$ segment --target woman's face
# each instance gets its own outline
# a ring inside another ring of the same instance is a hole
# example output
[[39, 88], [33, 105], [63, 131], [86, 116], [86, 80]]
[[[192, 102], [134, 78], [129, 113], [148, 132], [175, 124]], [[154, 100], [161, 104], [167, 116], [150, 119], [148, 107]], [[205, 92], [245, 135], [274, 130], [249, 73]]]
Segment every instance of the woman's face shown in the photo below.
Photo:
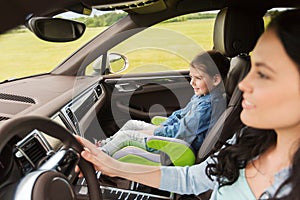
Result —
[[243, 93], [243, 103], [242, 101], [243, 110], [241, 113], [241, 120], [247, 125], [257, 128], [276, 129], [300, 127], [300, 78], [297, 66], [288, 56], [282, 44], [274, 31], [268, 30], [262, 35], [253, 51], [251, 58], [251, 69], [248, 75], [238, 84]]
[[214, 82], [212, 78], [206, 73], [200, 70], [193, 67], [190, 67], [190, 77], [191, 79], [190, 84], [193, 88], [194, 89], [194, 93], [199, 96], [202, 95], [208, 94], [210, 90], [214, 87]]

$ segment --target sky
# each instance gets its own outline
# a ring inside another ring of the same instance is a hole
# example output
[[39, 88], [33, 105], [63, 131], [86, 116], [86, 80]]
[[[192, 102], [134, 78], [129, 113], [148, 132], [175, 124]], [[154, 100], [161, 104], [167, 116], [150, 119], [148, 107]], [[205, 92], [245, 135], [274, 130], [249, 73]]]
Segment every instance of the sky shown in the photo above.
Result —
[[[70, 18], [68, 19], [83, 17], [88, 15], [78, 14], [74, 12], [70, 11], [62, 14], [59, 15], [62, 16], [65, 18]], [[93, 9], [91, 15], [89, 16], [94, 16], [96, 13], [96, 15], [100, 15], [104, 13], [103, 11], [100, 11]]]
[[[95, 15], [101, 15], [112, 11], [101, 11], [94, 9], [92, 9], [92, 11], [91, 15], [87, 16], [88, 15], [79, 14], [71, 11], [61, 14], [59, 14], [59, 16], [63, 16], [64, 18], [73, 19], [71, 18], [87, 17], [93, 17]], [[122, 12], [121, 10], [120, 12]]]

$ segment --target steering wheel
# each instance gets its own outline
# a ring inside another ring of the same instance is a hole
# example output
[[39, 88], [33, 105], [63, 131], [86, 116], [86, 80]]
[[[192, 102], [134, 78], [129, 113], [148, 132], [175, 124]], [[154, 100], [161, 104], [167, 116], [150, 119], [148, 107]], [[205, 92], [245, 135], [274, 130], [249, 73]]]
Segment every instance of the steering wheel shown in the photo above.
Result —
[[63, 143], [63, 147], [58, 151], [38, 169], [28, 174], [19, 181], [16, 185], [12, 199], [16, 200], [20, 199], [25, 200], [36, 200], [45, 199], [68, 200], [76, 199], [74, 190], [71, 185], [66, 174], [64, 174], [64, 169], [73, 170], [76, 164], [80, 167], [81, 171], [86, 179], [90, 200], [101, 200], [102, 198], [101, 192], [93, 165], [80, 157], [80, 153], [83, 149], [82, 145], [77, 141], [71, 132], [52, 120], [48, 118], [40, 116], [24, 116], [7, 121], [0, 129], [0, 151], [1, 153], [5, 146], [13, 137], [17, 136], [23, 138], [31, 132], [36, 129], [48, 135], [58, 139]]

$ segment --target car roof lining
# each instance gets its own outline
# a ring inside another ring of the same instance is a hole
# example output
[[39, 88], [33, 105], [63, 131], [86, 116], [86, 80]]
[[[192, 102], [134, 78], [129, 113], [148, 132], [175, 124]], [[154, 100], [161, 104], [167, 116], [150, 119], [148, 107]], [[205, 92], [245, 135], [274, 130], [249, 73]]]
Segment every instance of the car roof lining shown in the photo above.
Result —
[[199, 1], [189, 0], [183, 0], [178, 2], [177, 9], [181, 11], [191, 12], [195, 12], [199, 10], [199, 9], [204, 10], [208, 10], [219, 9], [225, 7], [241, 7], [258, 8], [263, 8], [268, 9], [276, 7], [298, 7], [300, 6], [300, 2], [296, 0], [284, 0], [268, 1], [254, 0], [250, 1], [230, 0], [222, 0], [224, 1], [216, 0], [203, 0]]
[[203, 0], [199, 1], [189, 0], [182, 0], [172, 4], [167, 4], [168, 8], [159, 12], [153, 13], [137, 14], [132, 10], [126, 11], [130, 14], [133, 21], [140, 26], [144, 26], [147, 27], [165, 20], [181, 15], [187, 14], [204, 11], [212, 11], [219, 10], [226, 7], [235, 7], [243, 9], [252, 10], [260, 10], [260, 12], [264, 13], [268, 10], [274, 8], [295, 8], [300, 7], [300, 1], [290, 0], [263, 1], [255, 0], [247, 2], [238, 0]]

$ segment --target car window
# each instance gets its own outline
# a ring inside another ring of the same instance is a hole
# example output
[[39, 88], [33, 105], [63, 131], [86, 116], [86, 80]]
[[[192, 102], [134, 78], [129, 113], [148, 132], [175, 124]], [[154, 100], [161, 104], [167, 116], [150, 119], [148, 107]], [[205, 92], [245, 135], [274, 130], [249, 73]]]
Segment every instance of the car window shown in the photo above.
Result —
[[[213, 27], [216, 14], [212, 12], [205, 17], [196, 13], [178, 17], [165, 21], [147, 29], [133, 36], [119, 44], [110, 50], [109, 53], [116, 53], [122, 55], [126, 60], [128, 67], [126, 70], [121, 70], [125, 62], [125, 61], [114, 62], [110, 62], [112, 71], [121, 73], [122, 74], [156, 72], [178, 70], [184, 70], [189, 69], [189, 64], [192, 58], [198, 53], [204, 50], [212, 49]], [[99, 58], [87, 68], [86, 73], [88, 76], [96, 69], [100, 69], [101, 62], [101, 58]], [[194, 17], [198, 15], [201, 17]]]
[[[0, 70], [1, 68], [0, 81], [9, 80], [44, 73], [50, 72], [67, 58], [74, 52], [109, 26], [105, 24], [96, 24], [97, 20], [91, 16], [92, 17], [85, 16], [77, 19], [77, 15], [73, 20], [84, 22], [87, 26], [86, 30], [82, 37], [75, 41], [58, 43], [44, 41], [38, 38], [24, 26], [19, 26], [16, 28], [0, 35], [0, 59], [1, 63]], [[68, 15], [68, 17], [74, 16], [76, 15]], [[61, 14], [57, 17], [63, 16]]]

